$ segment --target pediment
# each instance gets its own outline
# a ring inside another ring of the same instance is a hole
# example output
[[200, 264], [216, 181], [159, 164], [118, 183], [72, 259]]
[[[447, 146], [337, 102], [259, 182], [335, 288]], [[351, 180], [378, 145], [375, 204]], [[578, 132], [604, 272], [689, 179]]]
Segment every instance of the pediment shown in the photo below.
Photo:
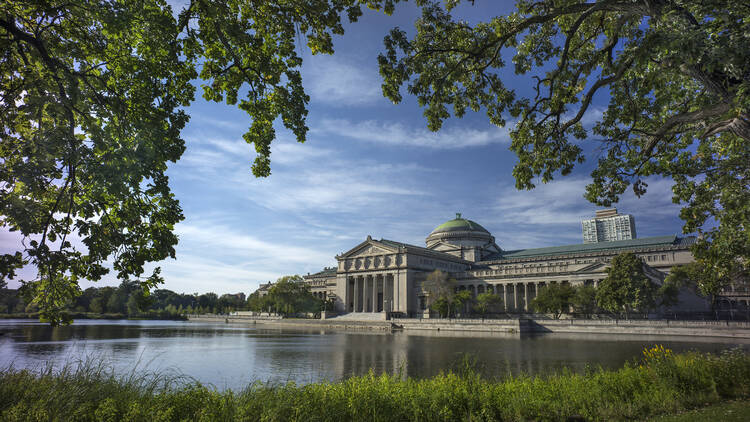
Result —
[[440, 241], [428, 247], [428, 249], [438, 251], [451, 251], [460, 250], [460, 248], [453, 244], [445, 242]]
[[342, 255], [342, 258], [351, 258], [363, 256], [370, 256], [387, 254], [391, 254], [397, 252], [397, 250], [374, 240], [367, 240]]
[[593, 272], [599, 272], [604, 271], [605, 268], [609, 266], [609, 264], [601, 262], [595, 262], [574, 271], [575, 272], [580, 272], [584, 273]]

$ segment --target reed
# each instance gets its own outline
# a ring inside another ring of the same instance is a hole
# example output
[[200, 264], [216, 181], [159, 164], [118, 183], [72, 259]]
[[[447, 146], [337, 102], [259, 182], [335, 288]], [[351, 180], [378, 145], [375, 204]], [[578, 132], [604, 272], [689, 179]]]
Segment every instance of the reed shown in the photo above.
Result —
[[36, 371], [7, 369], [0, 372], [0, 421], [349, 421], [353, 420], [374, 421], [564, 421], [574, 417], [578, 420], [638, 420], [726, 401], [750, 397], [750, 355], [738, 350], [729, 350], [719, 354], [688, 353], [676, 354], [660, 346], [644, 350], [643, 359], [616, 370], [591, 370], [583, 374], [568, 371], [546, 376], [520, 376], [497, 380], [484, 379], [469, 367], [444, 373], [428, 379], [403, 378], [398, 375], [366, 375], [341, 381], [297, 385], [293, 383], [274, 385], [255, 382], [241, 391], [220, 391], [187, 378], [135, 371], [127, 376], [117, 376], [103, 365], [89, 361], [57, 370], [46, 368]]

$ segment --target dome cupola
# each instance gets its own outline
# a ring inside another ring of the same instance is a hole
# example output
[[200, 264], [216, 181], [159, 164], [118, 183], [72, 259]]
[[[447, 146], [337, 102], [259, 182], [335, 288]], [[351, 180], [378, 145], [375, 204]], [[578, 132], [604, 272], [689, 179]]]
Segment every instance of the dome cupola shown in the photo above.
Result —
[[456, 218], [445, 222], [434, 229], [426, 239], [426, 244], [427, 248], [439, 251], [450, 253], [465, 259], [476, 261], [480, 259], [484, 256], [499, 251], [499, 247], [495, 243], [495, 238], [483, 227], [474, 221], [463, 218], [460, 213], [456, 213]]

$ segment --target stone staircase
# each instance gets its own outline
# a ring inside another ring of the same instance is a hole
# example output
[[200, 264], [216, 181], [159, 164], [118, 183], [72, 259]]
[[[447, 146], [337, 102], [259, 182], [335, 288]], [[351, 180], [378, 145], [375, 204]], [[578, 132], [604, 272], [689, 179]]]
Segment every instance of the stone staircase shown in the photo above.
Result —
[[327, 318], [327, 320], [340, 321], [381, 321], [385, 322], [385, 314], [381, 312], [375, 313], [359, 313], [349, 312], [351, 313], [342, 314], [335, 317]]

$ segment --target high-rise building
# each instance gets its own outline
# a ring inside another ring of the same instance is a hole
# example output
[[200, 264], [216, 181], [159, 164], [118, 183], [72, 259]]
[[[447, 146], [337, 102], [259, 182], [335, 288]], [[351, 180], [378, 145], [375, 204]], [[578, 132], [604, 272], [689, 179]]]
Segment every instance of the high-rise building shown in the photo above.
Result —
[[584, 243], [591, 243], [633, 239], [636, 239], [636, 233], [634, 217], [628, 214], [618, 214], [616, 207], [604, 210], [596, 211], [595, 218], [582, 221], [583, 235], [583, 239]]

